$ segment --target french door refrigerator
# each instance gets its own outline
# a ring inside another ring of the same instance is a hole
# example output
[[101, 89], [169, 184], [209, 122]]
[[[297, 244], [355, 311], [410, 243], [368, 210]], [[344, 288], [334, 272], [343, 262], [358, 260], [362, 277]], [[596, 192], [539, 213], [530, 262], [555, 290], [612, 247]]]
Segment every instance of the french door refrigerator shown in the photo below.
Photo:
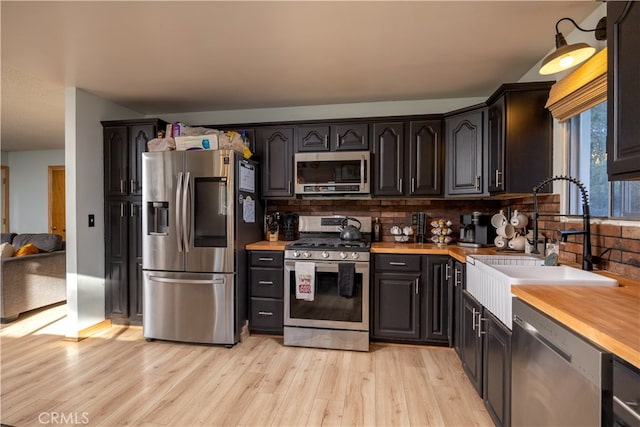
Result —
[[143, 153], [142, 162], [143, 184], [143, 335], [147, 340], [156, 339], [187, 342], [233, 345], [239, 341], [242, 328], [247, 318], [248, 284], [245, 245], [261, 239], [261, 224], [263, 212], [256, 193], [257, 165], [252, 161], [241, 159], [238, 153], [230, 150], [198, 150]]

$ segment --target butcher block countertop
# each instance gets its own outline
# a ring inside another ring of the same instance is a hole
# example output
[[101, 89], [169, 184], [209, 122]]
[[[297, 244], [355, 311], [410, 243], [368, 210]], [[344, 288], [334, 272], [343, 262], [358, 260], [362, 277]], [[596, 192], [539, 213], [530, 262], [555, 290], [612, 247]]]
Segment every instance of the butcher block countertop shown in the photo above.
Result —
[[287, 241], [283, 241], [277, 240], [279, 241], [261, 241], [249, 244], [245, 246], [245, 250], [253, 250], [274, 251], [284, 251], [286, 244], [291, 243]]
[[640, 368], [640, 283], [605, 272], [598, 273], [617, 279], [621, 286], [616, 288], [599, 287], [537, 286], [520, 285], [511, 287], [511, 292], [519, 298], [598, 345], [639, 368]]
[[423, 255], [436, 254], [449, 255], [457, 260], [461, 262], [466, 262], [466, 255], [494, 255], [498, 253], [495, 248], [470, 248], [458, 246], [454, 244], [442, 246], [432, 243], [405, 243], [383, 242], [371, 243], [370, 253], [377, 253], [404, 254], [414, 254]]

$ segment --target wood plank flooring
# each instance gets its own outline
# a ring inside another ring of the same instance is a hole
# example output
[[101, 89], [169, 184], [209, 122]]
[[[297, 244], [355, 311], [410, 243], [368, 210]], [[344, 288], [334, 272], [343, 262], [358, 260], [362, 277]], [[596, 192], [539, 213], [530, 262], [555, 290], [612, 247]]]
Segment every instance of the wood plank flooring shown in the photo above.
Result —
[[80, 342], [63, 341], [66, 305], [39, 312], [2, 327], [0, 334], [1, 346], [0, 423], [14, 426], [83, 424], [101, 426], [141, 425], [150, 426], [487, 426], [494, 425], [464, 373], [455, 352], [449, 348], [384, 345], [372, 345], [369, 353], [289, 347], [283, 346], [280, 338], [251, 335], [230, 350], [222, 347], [144, 341], [141, 328], [112, 327]]

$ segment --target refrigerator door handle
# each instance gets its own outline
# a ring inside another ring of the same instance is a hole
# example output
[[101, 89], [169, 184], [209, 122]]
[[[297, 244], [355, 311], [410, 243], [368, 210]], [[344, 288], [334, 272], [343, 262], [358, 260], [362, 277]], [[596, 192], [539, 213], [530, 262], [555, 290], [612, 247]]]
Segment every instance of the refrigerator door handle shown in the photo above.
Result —
[[169, 278], [154, 276], [149, 276], [149, 280], [162, 283], [169, 283], [200, 284], [204, 285], [209, 284], [224, 284], [225, 282], [224, 278], [210, 280], [198, 279], [179, 279]]
[[187, 172], [184, 180], [182, 196], [182, 212], [183, 216], [182, 220], [183, 232], [183, 243], [185, 252], [189, 252], [190, 239], [189, 226], [188, 222], [189, 216], [187, 215], [188, 211], [189, 194], [190, 180], [190, 172]]
[[181, 233], [180, 224], [181, 226], [180, 217], [180, 204], [181, 188], [183, 184], [183, 173], [179, 172], [177, 179], [176, 186], [175, 211], [176, 235], [177, 245], [179, 253], [183, 251], [183, 238]]

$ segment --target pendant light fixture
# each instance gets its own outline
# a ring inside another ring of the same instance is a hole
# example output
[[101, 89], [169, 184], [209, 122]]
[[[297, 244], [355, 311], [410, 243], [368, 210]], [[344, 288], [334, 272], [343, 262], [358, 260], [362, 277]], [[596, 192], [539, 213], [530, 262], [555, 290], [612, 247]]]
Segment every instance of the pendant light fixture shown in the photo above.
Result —
[[586, 30], [582, 28], [571, 18], [565, 17], [557, 21], [556, 26], [556, 50], [546, 57], [543, 62], [538, 74], [545, 75], [553, 74], [572, 67], [586, 60], [595, 53], [595, 48], [586, 43], [579, 43], [568, 45], [565, 38], [558, 28], [559, 23], [565, 20], [570, 21], [579, 30], [585, 32], [595, 32], [595, 38], [598, 40], [606, 40], [606, 17], [601, 18], [595, 29]]

